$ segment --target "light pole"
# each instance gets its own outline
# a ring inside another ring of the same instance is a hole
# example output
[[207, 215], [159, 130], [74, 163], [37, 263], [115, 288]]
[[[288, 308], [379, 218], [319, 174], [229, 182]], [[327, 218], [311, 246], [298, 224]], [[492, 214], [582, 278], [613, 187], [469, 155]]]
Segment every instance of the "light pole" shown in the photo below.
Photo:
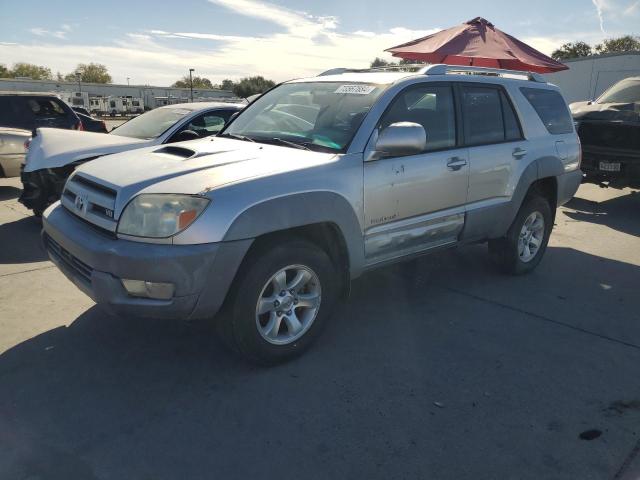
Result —
[[192, 104], [193, 102], [193, 84], [192, 73], [196, 70], [192, 68], [189, 69], [190, 87], [190, 100]]
[[76, 77], [78, 81], [79, 89], [80, 94], [81, 92], [81, 74], [80, 72], [76, 72]]
[[130, 82], [130, 78], [128, 77], [126, 78], [128, 87], [130, 85], [129, 80]]

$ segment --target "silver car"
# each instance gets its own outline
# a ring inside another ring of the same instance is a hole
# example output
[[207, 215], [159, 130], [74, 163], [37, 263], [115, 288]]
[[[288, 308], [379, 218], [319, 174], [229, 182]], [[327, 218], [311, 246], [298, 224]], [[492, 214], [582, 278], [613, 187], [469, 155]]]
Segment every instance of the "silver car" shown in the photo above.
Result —
[[349, 281], [374, 268], [457, 245], [487, 241], [492, 258], [503, 271], [513, 274], [530, 273], [542, 260], [553, 226], [556, 207], [573, 197], [581, 181], [579, 142], [566, 104], [558, 89], [535, 74], [433, 64], [415, 72], [368, 72], [341, 70], [330, 74], [283, 83], [254, 101], [216, 137], [192, 142], [152, 147], [110, 156], [80, 166], [67, 181], [60, 201], [45, 211], [43, 237], [50, 257], [75, 284], [98, 303], [119, 314], [174, 318], [217, 317], [222, 336], [252, 362], [270, 363], [284, 361], [304, 351], [318, 335], [342, 292], [348, 292]]
[[28, 144], [31, 137], [31, 132], [27, 130], [5, 127], [0, 127], [0, 176], [9, 177], [16, 177], [20, 175], [20, 170], [21, 166], [24, 162]]

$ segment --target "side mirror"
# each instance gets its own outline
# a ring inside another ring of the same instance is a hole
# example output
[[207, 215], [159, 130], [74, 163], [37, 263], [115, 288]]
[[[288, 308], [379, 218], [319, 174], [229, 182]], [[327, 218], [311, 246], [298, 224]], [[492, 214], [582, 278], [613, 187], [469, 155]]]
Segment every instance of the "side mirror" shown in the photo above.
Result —
[[419, 124], [411, 122], [399, 122], [390, 125], [379, 133], [378, 139], [375, 143], [375, 158], [394, 157], [398, 157], [418, 154], [422, 152], [426, 149], [427, 134], [423, 126]]
[[172, 142], [177, 142], [188, 141], [197, 139], [201, 138], [199, 134], [196, 132], [192, 130], [183, 130], [177, 134], [172, 138]]

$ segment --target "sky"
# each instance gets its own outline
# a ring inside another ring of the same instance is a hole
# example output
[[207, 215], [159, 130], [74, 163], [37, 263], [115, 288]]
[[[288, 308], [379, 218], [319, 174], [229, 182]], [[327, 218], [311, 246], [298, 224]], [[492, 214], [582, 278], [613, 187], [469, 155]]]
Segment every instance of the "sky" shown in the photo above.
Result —
[[313, 75], [334, 67], [366, 67], [374, 57], [389, 58], [384, 49], [464, 22], [477, 16], [485, 17], [497, 27], [548, 54], [565, 42], [582, 41], [594, 44], [605, 38], [628, 34], [640, 34], [640, 0], [569, 0], [501, 1], [456, 0], [448, 2], [425, 0], [394, 1], [370, 0], [269, 0], [184, 0], [166, 3], [155, 0], [58, 1], [44, 0], [0, 0], [0, 63], [9, 66], [16, 62], [29, 62], [49, 67], [53, 72], [70, 73], [78, 63], [98, 62], [107, 66], [115, 83], [124, 83], [165, 86], [187, 74], [189, 68], [214, 82], [256, 75], [279, 81]]

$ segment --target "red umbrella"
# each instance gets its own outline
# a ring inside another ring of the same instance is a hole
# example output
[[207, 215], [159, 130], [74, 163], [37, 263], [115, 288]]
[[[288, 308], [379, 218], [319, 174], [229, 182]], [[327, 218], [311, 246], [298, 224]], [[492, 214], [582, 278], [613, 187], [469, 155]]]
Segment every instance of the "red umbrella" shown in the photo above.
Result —
[[566, 65], [556, 61], [515, 38], [495, 28], [493, 24], [481, 17], [478, 17], [465, 23], [413, 41], [387, 49], [392, 55], [403, 59], [455, 65], [465, 65], [547, 73], [569, 69]]

